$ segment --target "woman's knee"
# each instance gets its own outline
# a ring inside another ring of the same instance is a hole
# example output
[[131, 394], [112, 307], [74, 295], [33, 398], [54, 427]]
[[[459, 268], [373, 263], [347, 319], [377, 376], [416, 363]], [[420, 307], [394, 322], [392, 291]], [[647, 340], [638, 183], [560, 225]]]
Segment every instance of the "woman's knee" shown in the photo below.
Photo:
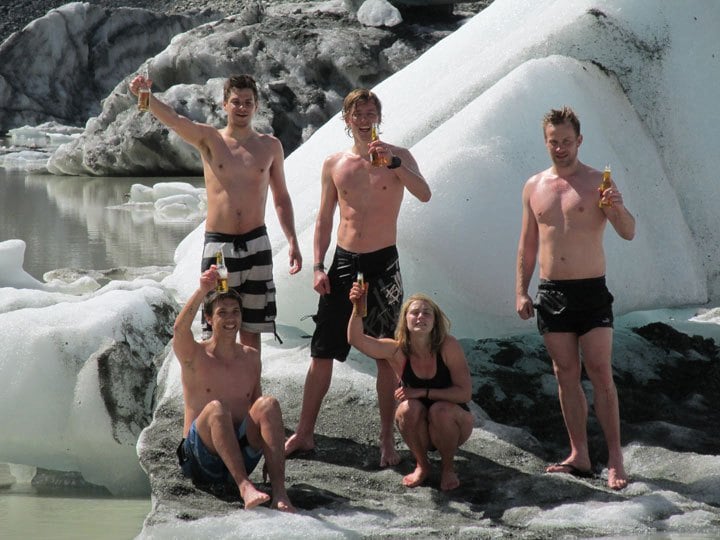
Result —
[[431, 423], [444, 423], [452, 419], [453, 413], [456, 405], [452, 403], [444, 401], [437, 401], [431, 405], [428, 411], [428, 421]]
[[426, 408], [417, 400], [412, 399], [410, 400], [406, 400], [398, 404], [396, 409], [395, 418], [398, 425], [403, 424], [414, 424], [421, 421], [427, 421]]

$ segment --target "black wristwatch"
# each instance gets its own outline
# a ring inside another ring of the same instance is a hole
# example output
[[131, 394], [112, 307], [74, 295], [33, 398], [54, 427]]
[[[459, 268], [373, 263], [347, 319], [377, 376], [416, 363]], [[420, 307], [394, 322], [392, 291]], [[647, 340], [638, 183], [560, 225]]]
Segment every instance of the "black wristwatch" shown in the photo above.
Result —
[[387, 167], [389, 169], [393, 169], [397, 168], [401, 166], [402, 162], [401, 158], [398, 156], [393, 156], [390, 163]]

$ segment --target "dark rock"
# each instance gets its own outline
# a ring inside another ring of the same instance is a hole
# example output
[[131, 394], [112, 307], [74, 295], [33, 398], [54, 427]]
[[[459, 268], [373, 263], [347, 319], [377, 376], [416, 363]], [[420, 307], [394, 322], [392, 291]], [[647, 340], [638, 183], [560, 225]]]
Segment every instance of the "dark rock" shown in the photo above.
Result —
[[31, 485], [38, 494], [43, 495], [81, 496], [100, 497], [110, 497], [111, 495], [107, 488], [87, 482], [79, 472], [54, 471], [41, 468], [37, 468], [36, 473], [31, 482]]
[[[397, 438], [402, 460], [396, 468], [380, 469], [377, 442], [378, 417], [376, 408], [368, 403], [375, 389], [332, 387], [324, 403], [316, 432], [316, 450], [299, 453], [287, 461], [286, 474], [289, 495], [299, 509], [309, 512], [321, 510], [326, 519], [361, 512], [400, 526], [383, 528], [379, 536], [414, 535], [450, 538], [472, 530], [474, 537], [555, 538], [563, 535], [604, 536], [611, 531], [588, 523], [555, 528], [539, 525], [528, 528], [533, 519], [568, 504], [632, 503], [647, 499], [649, 489], [664, 489], [713, 504], [717, 490], [676, 480], [675, 471], [684, 465], [683, 458], [665, 463], [662, 472], [645, 470], [649, 464], [670, 452], [706, 453], [711, 459], [720, 447], [720, 435], [715, 428], [720, 420], [715, 394], [696, 389], [693, 399], [678, 392], [675, 382], [679, 373], [692, 367], [696, 382], [711, 373], [716, 362], [696, 350], [680, 364], [675, 352], [664, 350], [626, 330], [618, 330], [615, 339], [614, 366], [620, 400], [623, 444], [629, 456], [626, 463], [632, 481], [644, 486], [618, 493], [607, 489], [603, 476], [580, 481], [565, 475], [544, 474], [544, 465], [565, 458], [568, 445], [550, 361], [539, 336], [520, 336], [502, 339], [462, 340], [472, 373], [476, 430], [456, 455], [456, 469], [463, 485], [449, 494], [439, 492], [439, 456], [431, 455], [434, 471], [424, 487], [408, 490], [401, 485], [401, 476], [412, 471], [415, 463], [405, 445]], [[144, 431], [138, 446], [141, 463], [151, 478], [154, 506], [146, 521], [146, 531], [179, 520], [194, 520], [208, 516], [222, 517], [242, 504], [235, 489], [196, 486], [182, 476], [173, 456], [181, 428], [181, 398], [176, 394], [172, 399], [161, 401], [151, 426]], [[296, 425], [303, 382], [286, 378], [263, 379], [265, 393], [286, 396], [282, 401], [286, 426]], [[605, 442], [600, 428], [590, 406], [589, 441], [596, 473], [601, 473], [606, 459]], [[262, 489], [269, 490], [256, 469], [251, 478]], [[590, 384], [583, 383], [592, 403]]]

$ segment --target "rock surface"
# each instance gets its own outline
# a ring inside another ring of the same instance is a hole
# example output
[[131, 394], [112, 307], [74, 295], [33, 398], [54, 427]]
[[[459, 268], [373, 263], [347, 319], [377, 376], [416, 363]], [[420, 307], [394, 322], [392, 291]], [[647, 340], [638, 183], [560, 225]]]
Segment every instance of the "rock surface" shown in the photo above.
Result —
[[27, 124], [36, 125], [51, 120], [70, 125], [81, 125], [91, 116], [100, 113], [100, 103], [123, 76], [135, 71], [143, 60], [165, 48], [172, 36], [215, 18], [209, 11], [193, 15], [166, 15], [147, 10], [123, 8], [112, 10], [77, 2], [50, 12], [21, 31], [14, 34], [0, 45], [0, 132]]
[[[412, 471], [413, 463], [405, 445], [399, 441], [403, 461], [394, 469], [379, 470], [376, 442], [378, 423], [373, 386], [359, 387], [334, 380], [320, 416], [315, 451], [298, 455], [287, 462], [287, 481], [291, 498], [303, 516], [320, 518], [315, 537], [331, 537], [334, 531], [378, 537], [417, 535], [421, 537], [553, 538], [567, 535], [592, 536], [660, 531], [671, 533], [702, 533], [720, 525], [720, 483], [717, 476], [720, 410], [720, 375], [718, 349], [712, 340], [686, 336], [660, 323], [616, 334], [615, 373], [620, 400], [624, 449], [631, 485], [620, 493], [607, 489], [602, 466], [606, 459], [605, 446], [597, 421], [591, 411], [588, 431], [597, 477], [590, 480], [543, 473], [545, 464], [563, 459], [568, 451], [552, 368], [540, 338], [463, 341], [473, 377], [473, 397], [476, 428], [455, 459], [462, 486], [448, 495], [438, 491], [438, 468], [425, 486], [411, 490], [401, 486], [401, 476]], [[146, 520], [144, 534], [152, 537], [157, 528], [208, 517], [221, 518], [241, 507], [237, 494], [226, 488], [195, 485], [181, 475], [173, 457], [181, 429], [181, 398], [171, 392], [159, 402], [152, 425], [143, 432], [138, 446], [141, 463], [150, 476], [154, 508]], [[290, 385], [267, 375], [263, 382], [264, 392], [281, 397], [286, 426], [295, 426], [302, 394], [301, 379]], [[346, 529], [342, 518], [356, 513], [370, 517], [366, 525], [354, 531]], [[619, 516], [609, 521], [587, 515], [594, 504]], [[241, 518], [250, 536], [258, 525], [250, 513]], [[682, 515], [700, 511], [708, 513], [703, 520], [683, 522]], [[258, 469], [251, 477], [263, 486]]]

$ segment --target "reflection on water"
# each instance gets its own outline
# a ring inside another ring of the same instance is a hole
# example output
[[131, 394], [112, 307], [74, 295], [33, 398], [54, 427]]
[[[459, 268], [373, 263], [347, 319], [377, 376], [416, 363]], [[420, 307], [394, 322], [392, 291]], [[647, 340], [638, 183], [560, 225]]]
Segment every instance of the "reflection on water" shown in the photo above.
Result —
[[0, 491], [0, 538], [7, 540], [127, 540], [135, 537], [140, 533], [144, 519], [151, 509], [150, 499], [99, 499], [37, 496], [30, 493], [6, 492]]
[[65, 177], [28, 174], [0, 169], [0, 240], [21, 239], [27, 243], [24, 269], [34, 277], [41, 280], [44, 272], [61, 268], [74, 268], [102, 270], [122, 266], [173, 265], [174, 251], [180, 241], [196, 228], [200, 221], [156, 222], [152, 211], [140, 210], [130, 211], [112, 207], [123, 204], [132, 184], [139, 183], [150, 186], [159, 181], [183, 181], [198, 186], [203, 186], [202, 178], [111, 178]]

